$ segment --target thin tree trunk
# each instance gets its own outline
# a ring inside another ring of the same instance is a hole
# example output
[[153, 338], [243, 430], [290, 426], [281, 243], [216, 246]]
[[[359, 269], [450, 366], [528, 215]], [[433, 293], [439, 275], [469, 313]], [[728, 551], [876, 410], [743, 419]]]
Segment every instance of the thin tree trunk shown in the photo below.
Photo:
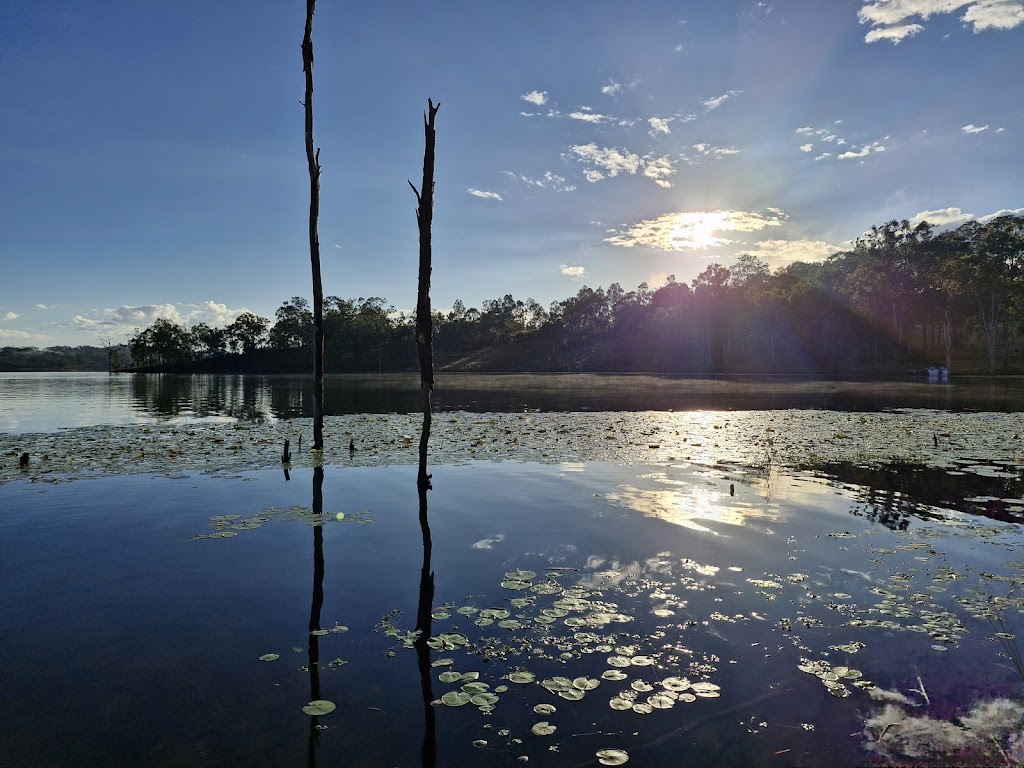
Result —
[[419, 234], [419, 273], [415, 331], [416, 335], [421, 375], [421, 405], [423, 413], [423, 424], [419, 448], [419, 464], [418, 485], [425, 488], [430, 481], [426, 471], [427, 450], [431, 426], [433, 379], [432, 338], [432, 321], [430, 301], [431, 253], [431, 231], [434, 197], [435, 134], [435, 117], [441, 103], [435, 104], [428, 98], [428, 111], [424, 113], [425, 147], [421, 192], [409, 181], [416, 196], [418, 205], [416, 212]]
[[314, 376], [313, 401], [313, 441], [312, 450], [323, 450], [324, 349], [323, 298], [318, 231], [317, 226], [319, 207], [320, 176], [319, 147], [314, 152], [313, 131], [313, 63], [312, 26], [316, 0], [307, 0], [307, 5], [304, 36], [302, 46], [303, 67], [305, 76], [304, 111], [305, 115], [305, 145], [310, 181], [309, 233], [313, 296]]

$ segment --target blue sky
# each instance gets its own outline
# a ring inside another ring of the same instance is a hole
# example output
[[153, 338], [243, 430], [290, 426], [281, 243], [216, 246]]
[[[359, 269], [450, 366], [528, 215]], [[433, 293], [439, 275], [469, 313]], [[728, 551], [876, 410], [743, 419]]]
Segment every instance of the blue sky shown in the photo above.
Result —
[[[548, 304], [588, 285], [659, 283], [670, 273], [689, 281], [712, 262], [730, 264], [739, 253], [755, 253], [776, 268], [797, 259], [820, 260], [877, 223], [923, 217], [950, 226], [1024, 205], [1024, 0], [770, 0], [766, 2], [441, 2], [343, 3], [319, 0], [315, 24], [315, 131], [323, 168], [320, 228], [325, 294], [347, 297], [383, 296], [401, 310], [415, 306], [417, 235], [410, 179], [420, 183], [423, 147], [422, 113], [428, 97], [439, 100], [433, 286], [434, 307], [444, 309], [459, 297], [470, 307], [507, 293]], [[3, 0], [0, 11], [0, 345], [94, 344], [102, 337], [120, 341], [158, 317], [223, 325], [245, 309], [270, 317], [288, 297], [311, 295], [307, 236], [308, 182], [303, 148], [301, 42], [305, 8], [301, 0], [140, 3], [111, 0]]]

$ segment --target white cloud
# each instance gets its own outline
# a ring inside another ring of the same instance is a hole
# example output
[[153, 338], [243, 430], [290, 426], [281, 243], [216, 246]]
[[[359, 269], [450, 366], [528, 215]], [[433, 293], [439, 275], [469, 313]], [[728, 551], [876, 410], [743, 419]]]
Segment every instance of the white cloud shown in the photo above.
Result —
[[499, 201], [503, 201], [503, 197], [498, 193], [490, 191], [485, 191], [474, 188], [468, 188], [466, 192], [476, 197], [484, 199], [491, 199]]
[[579, 111], [573, 112], [568, 115], [571, 119], [592, 123], [602, 123], [613, 119], [608, 116], [587, 110], [588, 111]]
[[1000, 133], [1004, 132], [1005, 128], [1003, 127], [1001, 127], [995, 130], [996, 133]]
[[[614, 148], [599, 148], [594, 142], [586, 145], [574, 145], [569, 148], [583, 163], [602, 169], [610, 177], [614, 177], [621, 173], [632, 175], [638, 171], [641, 163], [640, 156], [631, 152]], [[587, 177], [589, 181], [596, 181], [605, 177], [602, 173], [595, 178]]]
[[703, 156], [709, 156], [717, 158], [731, 155], [740, 154], [740, 149], [717, 147], [704, 143], [693, 144], [693, 149]]
[[863, 5], [858, 12], [858, 19], [861, 24], [870, 24], [872, 28], [865, 36], [865, 41], [869, 43], [887, 39], [895, 44], [923, 30], [923, 25], [912, 20], [926, 21], [933, 15], [952, 13], [964, 8], [965, 12], [959, 19], [966, 25], [972, 26], [975, 34], [989, 29], [1008, 30], [1024, 24], [1024, 4], [1019, 0], [877, 0]]
[[611, 148], [599, 148], [595, 143], [584, 145], [575, 145], [569, 148], [577, 160], [587, 166], [584, 170], [584, 176], [588, 182], [595, 183], [606, 178], [612, 178], [620, 175], [634, 175], [642, 171], [643, 176], [650, 179], [663, 188], [669, 188], [673, 185], [669, 179], [677, 172], [669, 156], [658, 157], [650, 153], [642, 157], [625, 149]]
[[781, 226], [786, 214], [778, 209], [768, 209], [766, 214], [743, 211], [696, 211], [671, 213], [655, 218], [628, 225], [622, 230], [612, 230], [605, 241], [618, 246], [628, 248], [642, 246], [670, 252], [713, 248], [735, 242], [720, 235], [730, 232], [751, 232]]
[[819, 161], [827, 159], [831, 157], [832, 157], [832, 153], [826, 152], [825, 152], [815, 157], [815, 161]]
[[17, 319], [20, 315], [12, 311], [8, 311], [8, 312], [0, 317], [0, 319], [5, 320], [12, 320]]
[[684, 44], [682, 43], [677, 43], [674, 47], [674, 51], [679, 52], [680, 52], [685, 49], [684, 48]]
[[608, 84], [601, 87], [601, 93], [607, 95], [612, 96], [618, 93], [622, 90], [622, 84], [613, 80], [609, 80]]
[[39, 303], [34, 305], [35, 308], [41, 310], [45, 310], [43, 311], [50, 309], [50, 306], [45, 304], [44, 304]]
[[965, 23], [973, 24], [975, 34], [988, 29], [1006, 30], [1014, 28], [1024, 23], [1024, 4], [1017, 0], [981, 0], [970, 5], [961, 20]]
[[521, 99], [529, 103], [539, 106], [543, 105], [547, 102], [548, 96], [547, 91], [532, 91], [525, 94], [521, 95]]
[[911, 225], [916, 227], [919, 224], [925, 221], [937, 227], [958, 226], [974, 218], [973, 214], [963, 213], [961, 209], [957, 207], [951, 207], [943, 209], [924, 211], [920, 212], [909, 220]]
[[975, 219], [984, 225], [995, 219], [1006, 215], [1019, 216], [1024, 215], [1024, 208], [1012, 209], [1003, 209], [986, 215], [980, 216], [964, 212], [958, 207], [949, 207], [949, 208], [925, 211], [918, 213], [909, 220], [912, 226], [916, 226], [920, 223], [926, 221], [938, 228], [954, 228]]
[[571, 192], [576, 190], [576, 185], [568, 184], [565, 177], [546, 171], [541, 177], [531, 177], [521, 174], [517, 174], [511, 171], [506, 170], [501, 172], [514, 180], [521, 182], [529, 186], [552, 189], [552, 190], [562, 192]]
[[707, 111], [711, 111], [720, 107], [725, 101], [742, 93], [740, 90], [730, 90], [722, 95], [704, 100], [702, 103]]
[[963, 126], [962, 126], [961, 130], [965, 133], [970, 134], [974, 134], [983, 132], [989, 129], [989, 124], [982, 126], [977, 126], [973, 124], [968, 124]]
[[40, 333], [22, 330], [8, 329], [0, 329], [0, 340], [22, 342], [44, 340], [50, 337]]
[[813, 151], [813, 145], [809, 143], [807, 144], [800, 145], [799, 149], [803, 152], [808, 153]]
[[668, 179], [676, 174], [676, 170], [673, 165], [669, 157], [665, 156], [658, 158], [649, 155], [644, 157], [644, 168], [643, 175], [647, 178], [651, 179], [659, 186], [666, 188], [671, 188], [672, 184]]
[[904, 39], [915, 36], [925, 28], [921, 25], [917, 24], [901, 24], [887, 27], [883, 27], [870, 30], [865, 36], [865, 42], [871, 43], [883, 40], [889, 40], [895, 45], [900, 43]]
[[658, 133], [662, 133], [667, 134], [671, 133], [669, 125], [673, 118], [664, 119], [666, 118], [652, 117], [648, 119], [648, 123], [651, 127], [651, 134], [652, 136]]
[[846, 159], [862, 158], [867, 156], [872, 153], [884, 152], [886, 148], [877, 141], [862, 146], [859, 150], [850, 150], [837, 156], [839, 160]]
[[808, 262], [818, 262], [826, 259], [833, 254], [842, 250], [842, 248], [824, 241], [808, 240], [765, 240], [758, 243], [756, 248], [748, 252], [769, 264], [773, 270], [797, 261]]
[[571, 266], [562, 264], [560, 267], [560, 272], [562, 275], [574, 278], [580, 278], [586, 276], [586, 269], [582, 266]]
[[1024, 216], [1024, 208], [1020, 208], [1016, 209], [1002, 209], [993, 213], [977, 218], [982, 223], [987, 223], [996, 218], [1003, 216]]
[[201, 322], [214, 327], [223, 327], [230, 324], [241, 314], [250, 310], [246, 308], [232, 309], [222, 303], [209, 300], [196, 304], [175, 305], [171, 303], [130, 306], [126, 305], [116, 308], [107, 308], [92, 316], [81, 314], [71, 317], [71, 323], [81, 329], [96, 334], [115, 336], [128, 336], [134, 334], [135, 330], [147, 327], [158, 319], [165, 319], [184, 326], [190, 326]]

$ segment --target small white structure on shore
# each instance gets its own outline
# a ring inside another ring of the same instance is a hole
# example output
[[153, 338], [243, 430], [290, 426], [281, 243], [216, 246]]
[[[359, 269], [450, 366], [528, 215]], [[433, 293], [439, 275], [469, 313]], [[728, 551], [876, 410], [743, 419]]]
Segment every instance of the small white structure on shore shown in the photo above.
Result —
[[949, 368], [946, 366], [930, 366], [927, 370], [929, 382], [947, 382], [949, 378]]

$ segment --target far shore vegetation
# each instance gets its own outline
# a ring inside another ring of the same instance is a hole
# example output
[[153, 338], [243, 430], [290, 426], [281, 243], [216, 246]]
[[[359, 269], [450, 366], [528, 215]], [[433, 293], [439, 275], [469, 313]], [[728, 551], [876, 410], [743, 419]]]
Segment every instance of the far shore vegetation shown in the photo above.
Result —
[[[896, 221], [874, 227], [847, 250], [818, 263], [796, 262], [773, 271], [754, 255], [742, 255], [729, 267], [712, 263], [689, 284], [670, 279], [654, 290], [645, 283], [628, 292], [615, 282], [606, 288], [581, 287], [576, 294], [548, 306], [506, 295], [469, 308], [457, 300], [449, 312], [433, 312], [434, 358], [439, 369], [451, 371], [634, 371], [704, 374], [752, 373], [897, 374], [941, 364], [957, 373], [1024, 374], [1024, 216], [1004, 215], [985, 222], [972, 221], [938, 234], [930, 225]], [[0, 348], [0, 370], [122, 370], [193, 373], [307, 373], [312, 365], [313, 316], [306, 299], [295, 297], [279, 306], [272, 321], [247, 312], [223, 329], [201, 324], [187, 328], [163, 318], [136, 332], [125, 344], [96, 348]], [[396, 312], [383, 297], [347, 299], [329, 296], [324, 299], [325, 360], [327, 373], [416, 371], [418, 366], [414, 316]]]

